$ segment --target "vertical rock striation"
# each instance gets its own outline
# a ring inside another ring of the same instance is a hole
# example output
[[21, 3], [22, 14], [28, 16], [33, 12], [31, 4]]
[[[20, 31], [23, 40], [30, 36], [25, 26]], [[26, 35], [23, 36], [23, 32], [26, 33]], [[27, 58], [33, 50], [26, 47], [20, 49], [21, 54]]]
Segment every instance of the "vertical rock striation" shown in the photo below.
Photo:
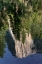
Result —
[[[15, 52], [16, 52], [15, 56], [19, 58], [22, 58], [34, 53], [37, 53], [34, 51], [32, 51], [36, 49], [35, 48], [32, 50], [33, 46], [34, 48], [33, 40], [31, 36], [31, 33], [29, 33], [29, 37], [27, 33], [26, 34], [26, 38], [24, 43], [23, 45], [22, 40], [19, 41], [18, 39], [17, 41], [14, 35], [10, 26], [10, 22], [8, 20], [9, 24], [9, 31], [11, 35], [12, 39], [13, 38], [15, 46]], [[9, 39], [10, 39], [10, 38], [9, 37]]]
[[31, 45], [35, 45], [33, 43], [33, 40], [30, 33], [29, 32], [29, 37], [27, 33], [26, 34], [26, 39], [24, 44], [23, 45], [22, 41], [16, 40], [14, 35], [13, 35], [12, 31], [10, 31], [11, 35], [12, 35], [13, 39], [15, 42], [14, 41], [15, 45], [16, 57], [21, 58], [25, 57], [32, 54], [33, 54], [37, 52], [32, 50], [33, 46]]
[[28, 34], [26, 32], [26, 39], [24, 44], [20, 41], [16, 40], [15, 46], [16, 52], [16, 56], [20, 58], [25, 57], [31, 54], [35, 53], [36, 52], [32, 51], [32, 45], [34, 45], [33, 42], [30, 32], [28, 37]]

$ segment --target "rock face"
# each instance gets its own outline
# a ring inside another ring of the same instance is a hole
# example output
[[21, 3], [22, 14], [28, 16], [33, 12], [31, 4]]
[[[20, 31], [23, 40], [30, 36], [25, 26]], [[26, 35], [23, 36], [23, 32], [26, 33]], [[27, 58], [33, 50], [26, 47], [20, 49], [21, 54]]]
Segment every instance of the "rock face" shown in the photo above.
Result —
[[[20, 41], [15, 39], [16, 39], [11, 29], [11, 27], [10, 27], [10, 22], [8, 21], [9, 24], [9, 32], [11, 36], [8, 35], [8, 39], [11, 42], [7, 44], [10, 45], [8, 46], [9, 48], [11, 48], [13, 51], [15, 50], [15, 52], [12, 54], [13, 55], [19, 58], [22, 58], [28, 56], [28, 55], [36, 53], [36, 51], [35, 51], [35, 46], [34, 47], [33, 40], [30, 33], [29, 33], [29, 37], [28, 34], [26, 33], [26, 38], [24, 44], [22, 42], [21, 40]], [[14, 42], [11, 41], [10, 40], [12, 40], [13, 38]], [[14, 43], [14, 47], [12, 47], [13, 46], [12, 43]], [[10, 37], [12, 37], [12, 39]], [[9, 46], [11, 46], [11, 47], [9, 47]], [[13, 48], [15, 49], [13, 50]], [[11, 50], [10, 51], [12, 52]], [[10, 43], [11, 43], [11, 44]]]
[[20, 58], [22, 58], [32, 54], [36, 54], [34, 53], [38, 52], [36, 53], [40, 52], [41, 54], [42, 50], [42, 40], [36, 39], [33, 40], [30, 32], [29, 35], [26, 33], [26, 38], [24, 43], [23, 45], [21, 38], [20, 41], [18, 39], [17, 41], [12, 31], [10, 22], [9, 21], [11, 20], [8, 20], [9, 28], [9, 30], [7, 34], [8, 35], [7, 38], [8, 36], [7, 41], [8, 47], [11, 52], [13, 56]]
[[16, 56], [20, 58], [25, 57], [31, 54], [35, 53], [36, 52], [32, 51], [33, 39], [32, 41], [31, 34], [29, 34], [29, 37], [27, 33], [26, 35], [26, 39], [24, 44], [20, 41], [16, 40], [15, 47], [16, 52]]
[[6, 38], [7, 42], [6, 40], [10, 53], [11, 51], [12, 55], [18, 58], [22, 58], [32, 54], [38, 53], [42, 53], [42, 40], [37, 39], [33, 40], [30, 33], [29, 32], [29, 37], [27, 33], [26, 34], [26, 38], [24, 43], [23, 45], [22, 40], [18, 41], [20, 40], [16, 40], [15, 36], [13, 34], [11, 29], [10, 28], [7, 32], [6, 36], [7, 40]]
[[15, 47], [16, 55], [15, 53], [16, 57], [21, 58], [28, 56], [28, 55], [36, 53], [35, 49], [32, 50], [33, 46], [34, 48], [33, 40], [30, 33], [29, 32], [29, 37], [27, 33], [26, 34], [26, 38], [24, 43], [23, 45], [22, 41], [16, 40], [14, 34], [13, 36], [12, 30], [9, 30], [10, 33], [12, 37], [15, 42], [14, 41], [15, 45]]

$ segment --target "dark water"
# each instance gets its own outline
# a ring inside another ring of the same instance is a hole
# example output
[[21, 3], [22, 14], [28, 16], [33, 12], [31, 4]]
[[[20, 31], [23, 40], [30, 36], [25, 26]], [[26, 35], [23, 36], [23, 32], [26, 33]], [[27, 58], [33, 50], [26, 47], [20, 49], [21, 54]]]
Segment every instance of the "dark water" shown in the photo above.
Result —
[[[6, 40], [8, 41], [6, 43], [3, 43], [3, 41], [2, 42], [0, 41], [0, 64], [42, 64], [42, 54], [34, 54], [24, 58], [21, 58], [21, 59], [20, 58], [16, 58], [15, 55], [17, 53], [15, 52], [15, 45], [14, 42], [13, 42], [12, 37], [10, 37], [10, 33], [9, 32], [7, 32], [8, 35], [7, 35], [7, 39]], [[3, 39], [2, 40], [3, 40]]]

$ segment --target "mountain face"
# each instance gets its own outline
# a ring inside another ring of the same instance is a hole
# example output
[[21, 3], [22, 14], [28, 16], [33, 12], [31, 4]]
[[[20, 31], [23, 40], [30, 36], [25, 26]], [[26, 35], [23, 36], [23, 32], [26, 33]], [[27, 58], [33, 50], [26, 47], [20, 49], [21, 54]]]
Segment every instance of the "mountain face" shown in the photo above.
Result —
[[36, 53], [36, 52], [35, 48], [34, 50], [32, 50], [33, 46], [35, 47], [33, 43], [33, 41], [31, 37], [31, 35], [30, 33], [28, 37], [28, 34], [26, 34], [26, 39], [24, 44], [20, 41], [16, 40], [15, 47], [16, 52], [16, 56], [20, 58], [25, 57], [34, 53]]
[[13, 56], [14, 56], [18, 58], [28, 57], [26, 56], [37, 53], [42, 53], [42, 41], [38, 39], [33, 40], [30, 33], [29, 32], [29, 37], [27, 33], [26, 34], [26, 38], [24, 43], [23, 45], [22, 41], [16, 40], [16, 39], [13, 33], [12, 34], [12, 30], [8, 30], [6, 33], [6, 41], [9, 49]]
[[[7, 30], [6, 26], [8, 26], [9, 30], [7, 33], [7, 39], [6, 37], [7, 41], [8, 47], [12, 54], [13, 55], [20, 58], [25, 57], [31, 54], [33, 54], [37, 52], [40, 52], [41, 54], [42, 50], [42, 1], [40, 0], [41, 1], [37, 0], [10, 0], [12, 1], [8, 0], [4, 0], [0, 1], [0, 8], [1, 6], [0, 11], [0, 30], [5, 30], [3, 29]], [[21, 39], [21, 35], [22, 33], [22, 37]]]
[[12, 32], [11, 27], [8, 32], [7, 30], [6, 37], [6, 42], [7, 40], [8, 47], [12, 54], [13, 55], [16, 57], [21, 58], [25, 57], [32, 54], [36, 53], [36, 51], [35, 47], [33, 43], [33, 40], [30, 33], [29, 32], [29, 37], [27, 33], [26, 34], [26, 38], [24, 43], [24, 45], [20, 39], [20, 41], [15, 39], [15, 37], [13, 33]]
[[26, 33], [26, 35], [25, 42], [23, 44], [21, 39], [19, 40], [16, 39], [14, 34], [13, 33], [9, 22], [9, 29], [6, 33], [6, 41], [8, 45], [8, 47], [13, 56], [20, 58], [27, 57], [29, 55], [37, 53], [42, 53], [42, 42], [41, 44], [42, 41], [38, 39], [33, 40], [31, 34], [30, 32], [28, 36], [28, 33]]

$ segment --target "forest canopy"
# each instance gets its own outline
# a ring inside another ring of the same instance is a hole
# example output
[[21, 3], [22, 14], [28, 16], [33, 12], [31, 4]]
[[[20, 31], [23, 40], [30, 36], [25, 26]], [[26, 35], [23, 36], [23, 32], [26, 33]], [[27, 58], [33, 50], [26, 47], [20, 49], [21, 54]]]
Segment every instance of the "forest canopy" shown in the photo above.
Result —
[[[24, 42], [25, 39], [25, 36], [26, 36], [25, 34], [28, 33], [29, 36], [29, 33], [31, 33], [33, 39], [37, 38], [37, 39], [39, 38], [42, 39], [42, 0], [0, 0], [0, 31], [1, 31], [1, 29], [3, 29], [2, 27], [4, 27], [4, 30], [6, 30], [8, 25], [8, 22], [7, 23], [8, 19], [10, 19], [10, 23], [11, 23], [12, 31], [13, 31], [13, 33], [15, 35], [16, 39], [20, 40], [20, 34], [22, 34], [22, 38], [23, 40], [22, 41]], [[4, 26], [5, 26], [5, 27]]]

